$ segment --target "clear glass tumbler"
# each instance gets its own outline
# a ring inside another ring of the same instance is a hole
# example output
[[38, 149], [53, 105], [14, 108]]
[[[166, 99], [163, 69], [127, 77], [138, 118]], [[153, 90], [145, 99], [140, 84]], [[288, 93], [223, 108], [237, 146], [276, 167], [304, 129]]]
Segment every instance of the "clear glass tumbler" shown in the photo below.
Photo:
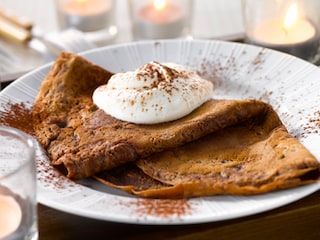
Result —
[[243, 14], [246, 37], [246, 42], [260, 46], [270, 48], [291, 54], [303, 59], [313, 62], [317, 59], [320, 38], [320, 14], [319, 16], [320, 1], [316, 0], [288, 0], [284, 1], [274, 0], [242, 0]]
[[135, 40], [146, 39], [162, 39], [186, 37], [192, 36], [191, 35], [192, 8], [193, 0], [129, 0], [133, 37]]
[[116, 8], [116, 0], [56, 0], [56, 6], [58, 21], [59, 25], [62, 30], [70, 28], [74, 28], [83, 32], [86, 36], [88, 40], [97, 44], [103, 44], [114, 39], [117, 34], [116, 18], [115, 14]]
[[0, 126], [0, 239], [12, 240], [15, 239], [23, 239], [27, 240], [32, 239], [38, 239], [37, 207], [36, 192], [36, 177], [35, 154], [34, 146], [32, 140], [25, 134], [19, 130], [10, 127]]

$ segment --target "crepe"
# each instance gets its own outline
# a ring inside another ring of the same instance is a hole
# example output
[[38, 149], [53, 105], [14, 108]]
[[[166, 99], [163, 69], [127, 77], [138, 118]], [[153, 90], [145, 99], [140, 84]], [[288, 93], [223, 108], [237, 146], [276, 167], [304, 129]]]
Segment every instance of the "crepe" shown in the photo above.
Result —
[[264, 111], [264, 103], [253, 100], [244, 101], [230, 100], [210, 100], [202, 105], [190, 114], [178, 120], [159, 124], [147, 125], [141, 125], [125, 122], [112, 117], [96, 107], [91, 98], [95, 88], [107, 82], [112, 73], [100, 67], [77, 55], [69, 53], [62, 53], [53, 66], [41, 85], [39, 92], [34, 104], [33, 113], [33, 120], [34, 130], [37, 138], [47, 152], [53, 166], [58, 166], [69, 178], [78, 179], [92, 176], [96, 173], [122, 165], [127, 162], [131, 162], [149, 156], [154, 153], [179, 146], [202, 137], [221, 128], [244, 121]]
[[262, 114], [255, 116], [248, 121], [222, 129], [200, 139], [176, 148], [155, 154], [147, 158], [140, 159], [133, 164], [120, 167], [115, 170], [105, 171], [97, 175], [96, 179], [107, 185], [125, 190], [130, 193], [145, 197], [162, 198], [183, 198], [227, 194], [238, 194], [245, 195], [265, 193], [270, 191], [298, 186], [314, 182], [319, 179], [319, 163], [309, 151], [296, 139], [291, 136], [280, 121], [276, 113], [269, 105], [265, 105], [266, 111]]
[[219, 194], [253, 194], [310, 183], [319, 179], [319, 163], [315, 157], [287, 132], [276, 113], [269, 104], [256, 100], [223, 100], [212, 99], [206, 102], [187, 116], [174, 121], [150, 125], [135, 124], [118, 120], [99, 109], [92, 101], [92, 94], [96, 87], [106, 83], [113, 74], [78, 55], [64, 52], [56, 61], [41, 85], [33, 109], [33, 124], [36, 137], [47, 152], [52, 165], [56, 166], [70, 178], [77, 179], [95, 176], [101, 182], [144, 197], [189, 197]]

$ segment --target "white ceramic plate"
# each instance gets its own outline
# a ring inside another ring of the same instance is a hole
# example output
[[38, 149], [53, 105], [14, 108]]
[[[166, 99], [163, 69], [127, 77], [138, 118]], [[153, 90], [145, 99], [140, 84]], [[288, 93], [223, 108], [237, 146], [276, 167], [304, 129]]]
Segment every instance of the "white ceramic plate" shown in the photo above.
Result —
[[[198, 71], [205, 77], [213, 80], [216, 88], [214, 98], [232, 98], [241, 99], [254, 98], [263, 100], [272, 104], [291, 133], [299, 139], [316, 157], [320, 160], [320, 150], [318, 146], [320, 135], [315, 129], [319, 128], [320, 118], [319, 108], [320, 98], [320, 70], [315, 66], [291, 56], [277, 52], [247, 45], [227, 42], [209, 41], [170, 40], [143, 42], [112, 46], [93, 50], [83, 53], [86, 58], [114, 72], [134, 69], [152, 60], [163, 62], [173, 62], [191, 66]], [[38, 198], [39, 202], [54, 208], [71, 213], [92, 218], [126, 223], [147, 224], [186, 224], [225, 220], [255, 214], [287, 204], [302, 198], [318, 190], [320, 184], [314, 184], [301, 187], [254, 196], [217, 196], [197, 198], [186, 200], [160, 200], [136, 198], [121, 191], [107, 187], [93, 180], [86, 180], [74, 182], [66, 178], [50, 166], [48, 160], [39, 147], [37, 152], [38, 172]], [[35, 99], [41, 82], [50, 69], [51, 63], [20, 78], [0, 93], [0, 103], [13, 102], [24, 102], [30, 107]]]

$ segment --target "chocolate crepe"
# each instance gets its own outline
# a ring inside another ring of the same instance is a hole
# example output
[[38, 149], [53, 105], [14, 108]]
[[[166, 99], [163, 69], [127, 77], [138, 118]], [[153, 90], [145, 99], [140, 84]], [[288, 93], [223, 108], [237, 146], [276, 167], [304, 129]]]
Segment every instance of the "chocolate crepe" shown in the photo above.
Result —
[[245, 122], [224, 128], [192, 142], [176, 148], [170, 149], [136, 161], [135, 166], [131, 165], [118, 168], [112, 171], [105, 171], [97, 175], [96, 179], [110, 186], [116, 187], [137, 195], [145, 197], [164, 198], [172, 198], [193, 197], [222, 194], [257, 194], [311, 183], [319, 179], [319, 163], [309, 151], [296, 139], [291, 136], [280, 121], [276, 113], [269, 105], [265, 104], [265, 110], [262, 114], [258, 114]]
[[67, 53], [62, 53], [42, 83], [33, 108], [33, 118], [34, 130], [39, 141], [47, 152], [51, 163], [64, 171], [69, 178], [78, 179], [96, 175], [100, 181], [138, 195], [149, 197], [187, 197], [218, 194], [252, 194], [309, 183], [319, 179], [319, 163], [297, 140], [290, 136], [276, 114], [268, 104], [255, 100], [209, 100], [190, 114], [178, 120], [154, 125], [139, 125], [118, 120], [98, 109], [92, 101], [92, 94], [95, 88], [106, 83], [113, 74], [78, 55]]
[[41, 85], [33, 110], [33, 121], [35, 133], [39, 141], [47, 152], [52, 164], [61, 167], [66, 173], [69, 178], [78, 179], [91, 176], [99, 172], [116, 167], [135, 160], [149, 156], [154, 153], [163, 151], [195, 140], [217, 130], [236, 123], [244, 121], [264, 111], [265, 104], [254, 100], [242, 101], [225, 101], [211, 100], [205, 103], [186, 117], [173, 121], [159, 124], [147, 125], [141, 125], [125, 122], [112, 117], [96, 107], [91, 98], [95, 88], [107, 82], [112, 73], [96, 65], [77, 55], [69, 53], [62, 53]]

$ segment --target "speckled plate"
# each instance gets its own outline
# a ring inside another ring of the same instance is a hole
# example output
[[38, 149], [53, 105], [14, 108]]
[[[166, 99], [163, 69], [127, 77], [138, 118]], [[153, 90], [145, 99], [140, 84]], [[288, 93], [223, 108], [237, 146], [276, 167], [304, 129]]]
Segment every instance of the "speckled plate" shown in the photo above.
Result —
[[[213, 80], [216, 88], [214, 94], [214, 98], [243, 99], [254, 98], [269, 102], [276, 110], [292, 135], [294, 135], [320, 160], [320, 150], [319, 146], [320, 138], [320, 68], [294, 57], [278, 52], [242, 44], [216, 41], [166, 40], [168, 41], [156, 41], [140, 42], [106, 47], [89, 51], [82, 54], [86, 58], [114, 72], [134, 69], [152, 60], [163, 62], [173, 62], [191, 66], [205, 77]], [[76, 182], [67, 179], [49, 165], [49, 161], [38, 145], [37, 154], [38, 176], [38, 199], [40, 203], [70, 213], [97, 219], [126, 223], [145, 224], [186, 224], [225, 220], [255, 214], [282, 206], [302, 198], [318, 190], [320, 183], [253, 196], [217, 196], [197, 198], [186, 200], [166, 200], [144, 199], [129, 195], [119, 190], [107, 187], [93, 180], [88, 179]], [[20, 78], [0, 93], [0, 101], [2, 108], [7, 102], [18, 103], [24, 102], [27, 107], [31, 108], [42, 80], [49, 71], [52, 64], [48, 64]]]

